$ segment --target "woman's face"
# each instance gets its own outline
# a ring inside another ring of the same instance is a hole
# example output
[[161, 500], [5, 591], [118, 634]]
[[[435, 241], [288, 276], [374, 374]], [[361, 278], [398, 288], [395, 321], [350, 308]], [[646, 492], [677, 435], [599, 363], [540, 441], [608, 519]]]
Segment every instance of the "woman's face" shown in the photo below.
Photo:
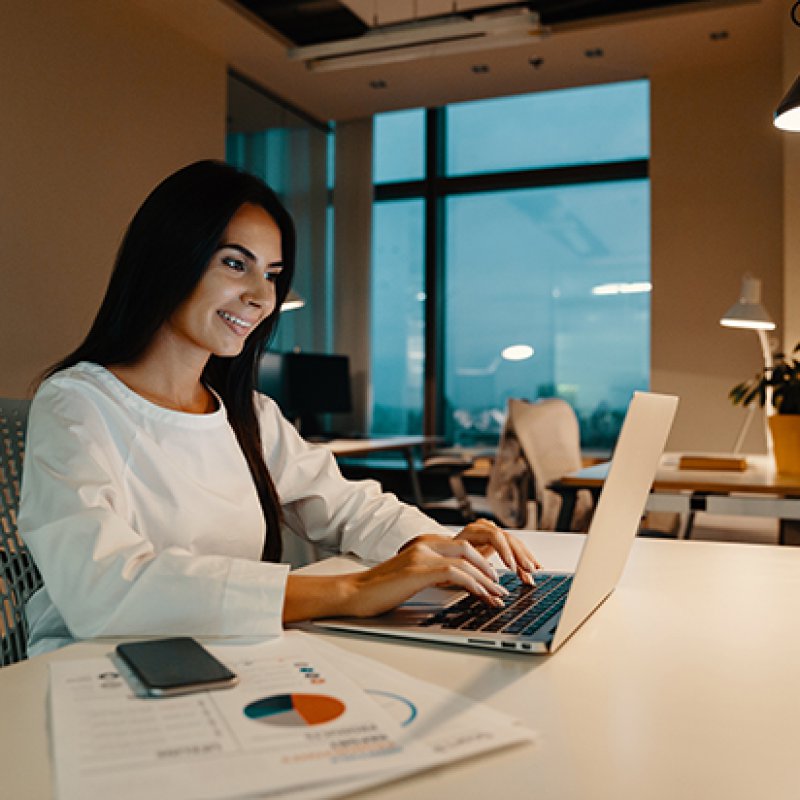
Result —
[[164, 331], [183, 347], [194, 349], [205, 360], [211, 355], [234, 357], [242, 351], [246, 337], [275, 309], [276, 295], [275, 280], [283, 268], [280, 230], [275, 222], [263, 208], [257, 205], [245, 204], [233, 216], [203, 276], [189, 297], [178, 306], [166, 324]]

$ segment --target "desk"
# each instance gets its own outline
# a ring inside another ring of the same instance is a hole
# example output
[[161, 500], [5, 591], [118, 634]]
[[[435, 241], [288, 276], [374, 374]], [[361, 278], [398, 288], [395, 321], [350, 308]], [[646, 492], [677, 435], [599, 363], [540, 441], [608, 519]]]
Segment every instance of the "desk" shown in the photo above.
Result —
[[[500, 791], [511, 800], [554, 798], [561, 800], [797, 800], [800, 779], [797, 743], [800, 739], [800, 650], [797, 615], [800, 604], [800, 549], [704, 542], [637, 539], [617, 590], [553, 657], [462, 650], [442, 645], [416, 645], [341, 634], [323, 634], [328, 641], [456, 691], [518, 717], [541, 734], [540, 741], [449, 766], [367, 792], [363, 797], [399, 800], [434, 798], [484, 800]], [[111, 643], [83, 643], [0, 670], [0, 769], [3, 797], [46, 800], [52, 796], [46, 717], [48, 661], [91, 657], [111, 651]], [[527, 533], [526, 538], [547, 568], [574, 568], [583, 537], [577, 534]], [[313, 565], [316, 572], [347, 568], [345, 558]]]
[[417, 506], [422, 506], [424, 502], [414, 458], [414, 452], [416, 448], [435, 444], [440, 441], [438, 437], [422, 436], [405, 436], [401, 437], [370, 438], [366, 439], [335, 439], [321, 444], [330, 449], [335, 457], [362, 456], [378, 452], [399, 450], [404, 453], [414, 502]]
[[[747, 455], [748, 468], [742, 471], [690, 470], [678, 468], [678, 454], [665, 453], [656, 474], [647, 506], [647, 510], [686, 513], [697, 511], [722, 514], [777, 517], [783, 520], [800, 520], [800, 476], [783, 475], [776, 473], [772, 460], [767, 456]], [[563, 500], [556, 526], [558, 530], [568, 530], [577, 491], [585, 488], [598, 495], [607, 475], [610, 462], [605, 462], [563, 476], [549, 487], [561, 494]], [[785, 526], [781, 525], [781, 535], [783, 540]]]

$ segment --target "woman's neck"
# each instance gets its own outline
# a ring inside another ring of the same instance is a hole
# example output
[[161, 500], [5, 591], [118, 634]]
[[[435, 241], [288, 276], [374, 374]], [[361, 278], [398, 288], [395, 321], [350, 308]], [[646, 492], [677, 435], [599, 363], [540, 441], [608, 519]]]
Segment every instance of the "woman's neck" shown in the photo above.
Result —
[[181, 369], [174, 366], [170, 369], [167, 365], [154, 363], [145, 356], [130, 364], [118, 364], [108, 365], [107, 369], [136, 394], [153, 403], [164, 408], [194, 414], [207, 414], [217, 410], [217, 400], [202, 380], [202, 369], [185, 367]]

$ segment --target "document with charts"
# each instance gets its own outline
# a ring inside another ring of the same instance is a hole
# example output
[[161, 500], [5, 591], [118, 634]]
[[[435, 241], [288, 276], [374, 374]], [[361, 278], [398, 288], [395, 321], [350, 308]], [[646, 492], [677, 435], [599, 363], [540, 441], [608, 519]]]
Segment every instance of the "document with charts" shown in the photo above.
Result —
[[484, 739], [478, 731], [476, 741], [460, 742], [455, 727], [449, 731], [453, 745], [450, 754], [440, 749], [448, 734], [447, 726], [437, 728], [438, 748], [425, 741], [425, 737], [409, 737], [397, 715], [403, 692], [394, 691], [395, 699], [363, 689], [343, 671], [347, 656], [333, 648], [316, 648], [312, 637], [292, 631], [275, 641], [251, 646], [228, 645], [211, 648], [242, 680], [235, 688], [164, 699], [138, 699], [109, 658], [53, 662], [50, 666], [51, 725], [55, 794], [61, 800], [157, 797], [211, 799], [241, 797], [330, 797], [469, 754], [530, 738], [530, 733], [518, 727], [501, 725], [493, 735], [489, 728], [504, 717], [485, 721]]

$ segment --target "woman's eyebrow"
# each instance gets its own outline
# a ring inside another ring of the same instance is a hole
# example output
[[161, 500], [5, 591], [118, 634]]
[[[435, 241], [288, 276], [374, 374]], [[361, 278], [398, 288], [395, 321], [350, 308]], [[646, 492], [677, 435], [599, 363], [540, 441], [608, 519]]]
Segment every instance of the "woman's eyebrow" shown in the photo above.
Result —
[[228, 249], [233, 249], [239, 252], [249, 259], [253, 261], [257, 261], [256, 256], [248, 249], [241, 245], [234, 243], [221, 243], [217, 250]]

